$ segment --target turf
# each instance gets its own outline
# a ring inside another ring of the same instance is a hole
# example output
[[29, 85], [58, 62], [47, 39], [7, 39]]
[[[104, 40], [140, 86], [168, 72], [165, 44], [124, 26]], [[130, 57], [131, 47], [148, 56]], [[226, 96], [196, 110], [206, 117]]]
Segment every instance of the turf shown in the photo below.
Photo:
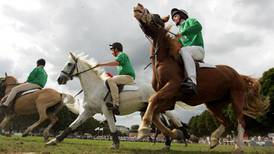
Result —
[[[225, 145], [220, 145], [212, 150], [209, 149], [208, 145], [200, 144], [189, 144], [186, 148], [183, 144], [173, 143], [170, 151], [161, 150], [165, 145], [162, 143], [156, 143], [156, 144], [145, 142], [121, 142], [119, 150], [114, 150], [110, 149], [111, 141], [88, 140], [80, 139], [66, 139], [61, 143], [56, 146], [45, 146], [45, 142], [43, 141], [42, 137], [28, 137], [24, 138], [19, 136], [8, 137], [0, 136], [0, 153], [31, 153], [54, 154], [71, 153], [71, 154], [108, 153], [134, 153], [151, 154], [170, 153], [175, 154], [180, 153], [195, 154], [206, 153], [210, 154], [219, 153], [231, 153], [233, 150], [233, 146]], [[255, 153], [253, 154], [263, 153], [267, 154], [274, 153], [274, 147], [245, 147], [244, 150], [245, 153]]]

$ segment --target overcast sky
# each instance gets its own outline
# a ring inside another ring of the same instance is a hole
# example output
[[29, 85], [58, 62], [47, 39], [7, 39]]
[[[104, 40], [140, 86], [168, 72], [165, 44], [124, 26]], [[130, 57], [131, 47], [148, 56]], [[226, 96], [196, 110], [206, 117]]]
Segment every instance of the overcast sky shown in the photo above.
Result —
[[[60, 71], [67, 60], [69, 50], [79, 53], [84, 53], [100, 62], [113, 60], [108, 44], [118, 41], [124, 45], [124, 51], [129, 55], [137, 73], [137, 83], [146, 82], [150, 83], [151, 77], [151, 68], [142, 70], [149, 61], [148, 51], [149, 43], [142, 32], [133, 16], [133, 6], [140, 2], [153, 13], [157, 13], [163, 16], [169, 14], [171, 9], [175, 7], [184, 9], [188, 12], [190, 17], [194, 17], [199, 20], [203, 27], [202, 34], [203, 32], [206, 55], [205, 61], [214, 64], [225, 64], [234, 67], [239, 73], [253, 76], [254, 77], [261, 77], [263, 72], [274, 66], [273, 42], [274, 26], [274, 1], [270, 0], [198, 0], [193, 1], [189, 0], [141, 0], [137, 1], [133, 0], [33, 0], [2, 0], [0, 3], [0, 51], [1, 55], [0, 60], [0, 75], [3, 76], [4, 72], [16, 76], [20, 82], [24, 82], [31, 71], [35, 66], [36, 59], [45, 58], [47, 62], [46, 69], [49, 75], [49, 79], [46, 87], [51, 87], [63, 92], [67, 92], [74, 95], [81, 88], [78, 80], [73, 81], [64, 86], [59, 86], [56, 81]], [[132, 115], [119, 118], [117, 123], [129, 126], [133, 124], [139, 124], [140, 120], [139, 115], [136, 113]], [[199, 107], [194, 111], [187, 111], [177, 110], [176, 113], [185, 123], [193, 115], [201, 112], [203, 107]], [[176, 25], [171, 31], [177, 32]], [[106, 70], [114, 72], [114, 69], [107, 68]], [[174, 25], [171, 20], [169, 23]]]

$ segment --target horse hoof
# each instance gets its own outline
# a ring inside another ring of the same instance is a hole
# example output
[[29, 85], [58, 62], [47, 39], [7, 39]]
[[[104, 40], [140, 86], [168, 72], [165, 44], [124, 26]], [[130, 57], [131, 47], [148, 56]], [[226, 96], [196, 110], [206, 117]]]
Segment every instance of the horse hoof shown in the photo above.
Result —
[[147, 127], [144, 127], [138, 130], [137, 140], [140, 140], [146, 137], [149, 137], [150, 136], [151, 128]]
[[45, 146], [52, 146], [57, 145], [58, 142], [56, 138], [53, 139], [48, 142], [47, 142]]
[[219, 146], [219, 140], [216, 138], [211, 138], [210, 143], [210, 149], [212, 149], [216, 147], [218, 144]]
[[184, 135], [182, 131], [178, 129], [173, 129], [172, 132], [176, 134], [175, 138], [174, 139], [180, 140], [184, 139]]

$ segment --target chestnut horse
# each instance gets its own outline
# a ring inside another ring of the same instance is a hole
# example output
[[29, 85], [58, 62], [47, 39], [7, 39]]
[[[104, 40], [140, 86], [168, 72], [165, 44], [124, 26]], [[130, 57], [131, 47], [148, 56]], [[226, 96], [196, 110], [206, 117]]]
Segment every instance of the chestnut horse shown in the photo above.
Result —
[[245, 104], [245, 95], [247, 88], [243, 79], [233, 68], [225, 65], [217, 65], [216, 68], [199, 68], [197, 71], [198, 95], [189, 96], [182, 91], [180, 83], [185, 80], [185, 70], [178, 51], [180, 50], [177, 38], [173, 38], [168, 34], [168, 30], [164, 28], [164, 24], [168, 21], [168, 18], [162, 18], [157, 14], [152, 14], [139, 3], [134, 9], [134, 16], [138, 21], [142, 30], [153, 45], [151, 52], [151, 60], [153, 71], [152, 85], [157, 93], [150, 97], [149, 104], [138, 131], [138, 138], [142, 138], [148, 136], [151, 122], [152, 122], [164, 133], [174, 138], [178, 137], [178, 132], [174, 131], [171, 131], [163, 125], [159, 119], [159, 113], [173, 108], [176, 101], [182, 101], [189, 105], [195, 106], [204, 103], [207, 107], [214, 115], [221, 124], [211, 135], [211, 143], [210, 147], [213, 148], [217, 145], [219, 137], [224, 133], [227, 122], [222, 112], [224, 108], [227, 104], [232, 103], [232, 106], [237, 118], [238, 126], [238, 135], [235, 147], [236, 150], [242, 150], [245, 122], [243, 116], [243, 108]]
[[[23, 137], [28, 135], [31, 131], [47, 120], [50, 120], [50, 122], [46, 129], [43, 132], [44, 140], [47, 141], [49, 137], [49, 132], [50, 130], [58, 120], [57, 113], [64, 105], [68, 106], [75, 102], [74, 98], [70, 95], [62, 93], [60, 93], [53, 89], [46, 88], [18, 97], [14, 104], [14, 112], [4, 113], [0, 113], [4, 118], [0, 124], [0, 131], [7, 125], [10, 120], [16, 116], [24, 115], [28, 115], [38, 113], [39, 115], [39, 120], [27, 128], [23, 133]], [[7, 73], [5, 78], [1, 78], [0, 85], [0, 95], [1, 99], [7, 96], [13, 87], [19, 84], [14, 76], [7, 76]], [[52, 108], [51, 111], [47, 109]]]

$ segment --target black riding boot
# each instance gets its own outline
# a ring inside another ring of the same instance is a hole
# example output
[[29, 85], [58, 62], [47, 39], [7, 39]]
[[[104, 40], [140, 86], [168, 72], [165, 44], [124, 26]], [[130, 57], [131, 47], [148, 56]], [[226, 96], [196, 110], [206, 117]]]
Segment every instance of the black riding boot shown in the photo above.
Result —
[[185, 81], [181, 83], [182, 90], [185, 95], [191, 96], [198, 95], [197, 86], [195, 83], [193, 83], [191, 79], [186, 79]]

